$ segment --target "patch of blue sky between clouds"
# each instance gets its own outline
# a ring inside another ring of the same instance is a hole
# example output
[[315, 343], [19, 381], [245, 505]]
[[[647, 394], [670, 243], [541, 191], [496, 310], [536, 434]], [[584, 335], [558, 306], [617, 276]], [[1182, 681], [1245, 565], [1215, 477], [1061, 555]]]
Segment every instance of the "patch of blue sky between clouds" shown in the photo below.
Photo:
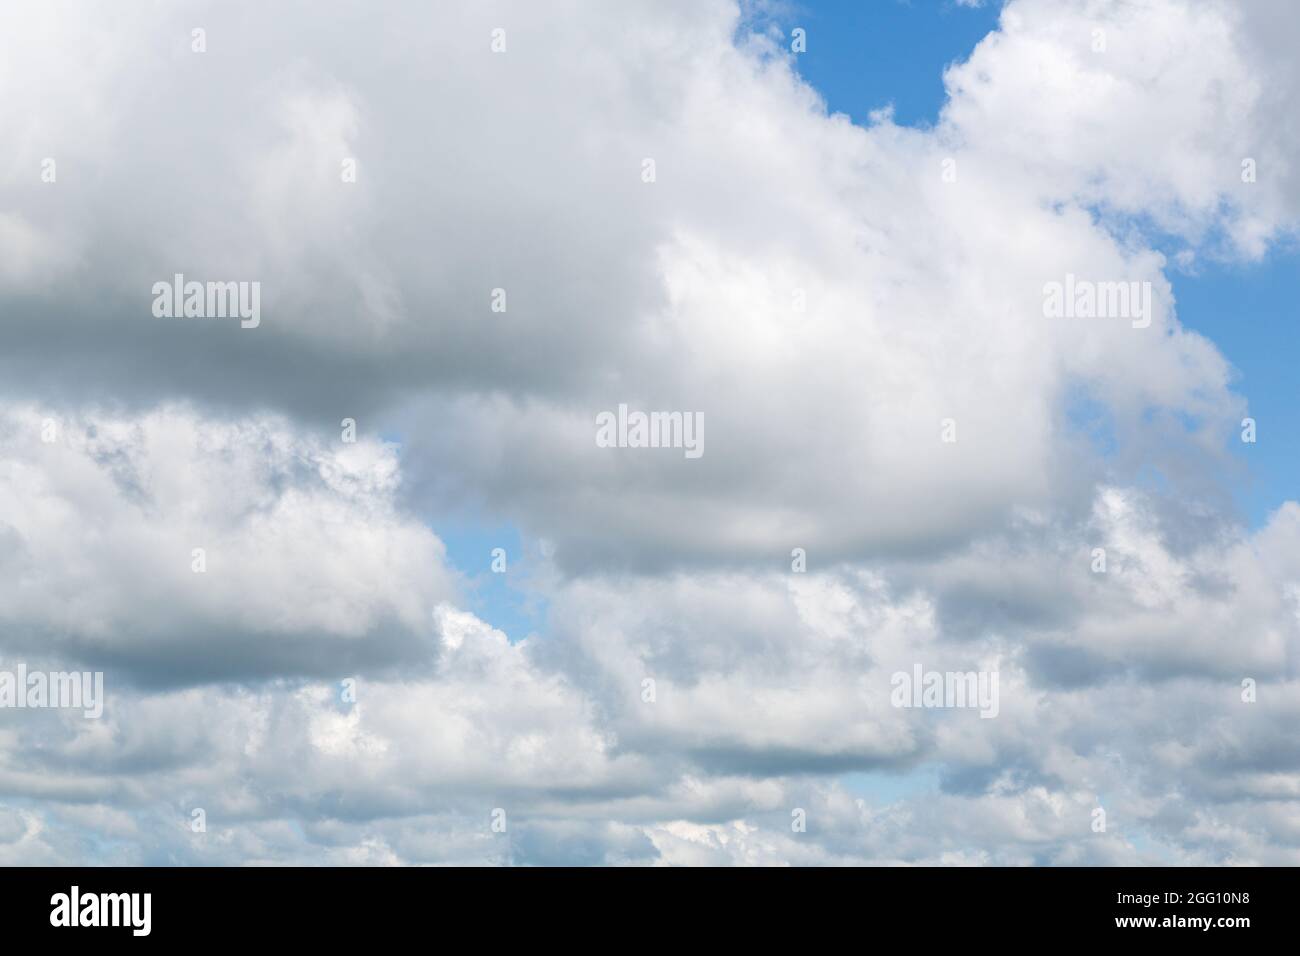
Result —
[[1252, 444], [1241, 442], [1238, 428], [1229, 443], [1233, 455], [1246, 463], [1246, 480], [1234, 490], [1237, 502], [1253, 527], [1261, 526], [1271, 513], [1288, 500], [1300, 499], [1300, 463], [1295, 452], [1300, 446], [1300, 424], [1294, 411], [1300, 406], [1300, 379], [1294, 366], [1294, 345], [1300, 338], [1296, 302], [1300, 300], [1300, 254], [1294, 247], [1276, 250], [1259, 263], [1210, 263], [1189, 274], [1170, 273], [1180, 323], [1213, 341], [1237, 373], [1232, 387], [1248, 401], [1247, 414], [1256, 420], [1256, 441]]
[[[427, 521], [446, 546], [448, 562], [463, 576], [468, 610], [493, 627], [504, 632], [512, 644], [542, 631], [548, 603], [539, 591], [528, 587], [528, 582], [542, 558], [536, 547], [528, 548], [518, 528], [509, 524], [494, 525], [450, 516], [443, 516]], [[498, 548], [504, 550], [505, 571], [493, 572], [493, 551]]]
[[1114, 235], [1134, 235], [1166, 256], [1165, 274], [1172, 286], [1178, 323], [1210, 340], [1233, 368], [1231, 388], [1247, 402], [1246, 414], [1256, 420], [1256, 442], [1242, 442], [1240, 427], [1233, 425], [1226, 437], [1226, 449], [1241, 468], [1231, 490], [1239, 515], [1252, 529], [1260, 528], [1284, 502], [1300, 499], [1300, 466], [1294, 450], [1300, 446], [1300, 423], [1293, 412], [1300, 401], [1300, 381], [1295, 373], [1292, 346], [1300, 337], [1296, 304], [1300, 299], [1300, 245], [1292, 238], [1280, 237], [1260, 261], [1245, 261], [1232, 249], [1229, 237], [1216, 227], [1197, 237], [1195, 250], [1184, 239], [1168, 234], [1148, 217], [1127, 217], [1094, 207], [1093, 212]]
[[977, 7], [950, 0], [807, 0], [795, 3], [765, 5], [770, 19], [784, 34], [788, 48], [791, 29], [805, 29], [807, 49], [794, 59], [800, 75], [823, 96], [831, 113], [843, 113], [860, 125], [869, 125], [871, 113], [892, 106], [895, 123], [908, 126], [932, 126], [947, 98], [942, 80], [945, 67], [954, 61], [965, 60], [980, 40], [997, 27], [1001, 0], [988, 0]]
[[872, 771], [848, 773], [839, 776], [839, 783], [849, 792], [863, 799], [875, 810], [901, 802], [919, 795], [938, 793], [940, 772], [936, 767], [924, 767], [903, 772]]

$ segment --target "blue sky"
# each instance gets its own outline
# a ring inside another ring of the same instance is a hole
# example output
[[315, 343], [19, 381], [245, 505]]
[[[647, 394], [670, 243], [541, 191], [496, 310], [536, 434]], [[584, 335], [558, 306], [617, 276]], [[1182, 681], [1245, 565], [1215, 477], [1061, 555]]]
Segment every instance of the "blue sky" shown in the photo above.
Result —
[[1300, 444], [1300, 433], [1295, 412], [1300, 396], [1292, 349], [1286, 347], [1295, 340], [1295, 303], [1300, 292], [1300, 264], [1294, 250], [1270, 254], [1262, 263], [1207, 265], [1194, 275], [1171, 274], [1181, 323], [1209, 337], [1239, 373], [1235, 388], [1248, 399], [1250, 414], [1257, 421], [1257, 443], [1230, 442], [1231, 452], [1246, 463], [1246, 475], [1235, 497], [1252, 525], [1257, 526], [1285, 500], [1296, 498], [1300, 475], [1295, 450]]
[[[436, 529], [447, 550], [449, 562], [465, 574], [467, 608], [506, 634], [512, 642], [521, 640], [543, 627], [545, 603], [540, 597], [525, 590], [530, 564], [530, 555], [536, 557], [537, 545], [527, 550], [518, 529], [511, 525], [470, 520], [452, 513], [430, 518], [430, 526]], [[493, 553], [498, 547], [506, 552], [506, 573], [492, 571]]]
[[997, 25], [997, 10], [993, 4], [977, 8], [959, 6], [951, 0], [904, 2], [900, 0], [809, 0], [799, 5], [793, 18], [808, 31], [808, 49], [797, 62], [802, 76], [822, 93], [832, 111], [845, 113], [859, 123], [866, 123], [869, 113], [892, 103], [896, 122], [902, 125], [927, 125], [933, 123], [944, 101], [943, 68], [955, 60], [964, 59], [975, 45]]

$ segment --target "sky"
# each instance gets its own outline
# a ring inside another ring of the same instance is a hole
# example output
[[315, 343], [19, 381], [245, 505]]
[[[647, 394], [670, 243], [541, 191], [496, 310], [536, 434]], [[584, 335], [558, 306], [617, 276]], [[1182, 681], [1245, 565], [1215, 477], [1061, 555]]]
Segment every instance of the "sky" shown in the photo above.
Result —
[[[113, 11], [72, 0], [5, 5], [0, 20], [0, 122], [10, 132], [0, 184], [0, 864], [925, 865], [1297, 864], [1300, 860], [1299, 508], [1292, 341], [1300, 206], [1297, 27], [1285, 0], [988, 0], [529, 2], [391, 3], [380, 17], [364, 2], [206, 3]], [[104, 710], [4, 704], [6, 672], [102, 673]], [[698, 426], [699, 446], [644, 447], [600, 427], [620, 410], [673, 412]], [[1118, 314], [1053, 313], [1048, 290], [1073, 283], [1136, 290]], [[236, 284], [230, 310], [200, 295], [192, 315], [159, 303], [179, 281]], [[969, 674], [969, 698], [941, 692]]]
[[[1286, 336], [1300, 290], [1300, 260], [1293, 239], [1283, 238], [1260, 259], [1245, 262], [1219, 255], [1170, 271], [1180, 322], [1210, 338], [1236, 371], [1238, 391], [1247, 398], [1254, 418], [1268, 423], [1270, 437], [1247, 450], [1238, 442], [1227, 445], [1238, 455], [1244, 474], [1233, 495], [1243, 520], [1258, 528], [1280, 504], [1292, 498], [1300, 476], [1293, 451], [1300, 439], [1294, 417], [1288, 413], [1300, 396], [1287, 351], [1275, 347]], [[871, 111], [890, 107], [898, 124], [928, 129], [936, 123], [946, 99], [942, 78], [945, 68], [964, 59], [981, 39], [996, 28], [1002, 4], [994, 0], [975, 6], [944, 0], [927, 3], [897, 0], [863, 3], [826, 0], [787, 8], [817, 33], [817, 43], [795, 62], [800, 75], [822, 95], [829, 111], [846, 114], [857, 123], [868, 123]], [[1152, 242], [1173, 259], [1183, 247], [1176, 238], [1155, 234]]]
[[795, 63], [800, 75], [822, 95], [831, 111], [845, 114], [858, 124], [867, 124], [873, 111], [892, 106], [894, 121], [904, 126], [933, 127], [946, 100], [943, 69], [964, 59], [981, 39], [996, 29], [1000, 4], [991, 2], [980, 6], [961, 5], [951, 0], [928, 3], [885, 0], [863, 3], [846, 0], [806, 0], [783, 8], [790, 23], [797, 20], [815, 39]]

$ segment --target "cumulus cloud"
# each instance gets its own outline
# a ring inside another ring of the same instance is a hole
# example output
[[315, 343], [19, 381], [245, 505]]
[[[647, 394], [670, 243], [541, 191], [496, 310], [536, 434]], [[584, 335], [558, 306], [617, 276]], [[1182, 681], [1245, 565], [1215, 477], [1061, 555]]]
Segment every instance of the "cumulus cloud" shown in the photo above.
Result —
[[190, 408], [164, 405], [136, 418], [89, 410], [67, 419], [34, 406], [7, 408], [0, 420], [0, 537], [5, 543], [0, 610], [9, 650], [120, 666], [129, 679], [179, 683], [290, 674], [335, 674], [361, 664], [379, 668], [431, 657], [433, 607], [454, 593], [456, 584], [441, 542], [428, 528], [397, 511], [393, 501], [399, 478], [395, 449], [373, 439], [347, 443], [298, 434], [281, 418], [261, 416], [231, 421], [205, 419]]
[[[731, 2], [559, 3], [395, 4], [382, 16], [344, 1], [107, 10], [91, 4], [9, 5], [0, 16], [0, 120], [14, 143], [0, 164], [0, 654], [6, 660], [105, 670], [111, 695], [102, 721], [0, 710], [0, 861], [435, 863], [1032, 863], [1297, 862], [1295, 715], [1300, 509], [1286, 502], [1255, 531], [1232, 516], [1226, 443], [1248, 408], [1215, 344], [1179, 324], [1168, 257], [1255, 259], [1294, 235], [1297, 219], [1294, 21], [1276, 4], [1009, 0], [994, 32], [944, 74], [948, 100], [932, 128], [832, 116], [776, 40]], [[467, 610], [466, 589], [429, 516], [477, 513], [553, 542], [529, 580], [549, 610], [539, 635], [506, 634]], [[914, 666], [1000, 674], [998, 718], [892, 706], [891, 677]], [[262, 324], [154, 318], [150, 288], [179, 272], [194, 280], [261, 282]], [[594, 418], [620, 405], [704, 414], [706, 454], [597, 447]], [[1150, 322], [1045, 315], [1044, 287], [1065, 280], [1150, 283]], [[339, 439], [344, 417], [358, 420], [358, 442]]]

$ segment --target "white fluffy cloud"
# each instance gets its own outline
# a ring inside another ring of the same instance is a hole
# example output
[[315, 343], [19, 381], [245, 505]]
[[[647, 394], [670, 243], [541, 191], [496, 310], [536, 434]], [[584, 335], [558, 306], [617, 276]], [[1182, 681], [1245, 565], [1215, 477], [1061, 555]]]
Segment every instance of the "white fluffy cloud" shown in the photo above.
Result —
[[[1296, 31], [1284, 3], [1264, 2], [1249, 5], [1155, 0], [1141, 4], [1068, 2], [1017, 2], [1006, 5], [998, 30], [945, 76], [950, 98], [943, 117], [956, 136], [983, 161], [1017, 173], [1023, 193], [1051, 201], [1075, 200], [1111, 213], [1145, 216], [1197, 247], [1221, 229], [1237, 252], [1258, 257], [1279, 234], [1294, 234], [1299, 211], [1300, 173], [1295, 166], [1296, 131], [1278, 108], [1279, 89], [1295, 89], [1294, 58], [1277, 56], [1281, 38]], [[1256, 178], [1247, 184], [1242, 177], [1244, 161], [1253, 160]]]
[[[727, 2], [567, 3], [398, 4], [379, 17], [350, 2], [111, 10], [88, 4], [10, 5], [0, 15], [0, 124], [13, 134], [0, 170], [0, 618], [2, 658], [105, 669], [111, 704], [102, 722], [0, 712], [0, 861], [831, 863], [1297, 862], [1295, 719], [1300, 510], [1288, 503], [1254, 533], [1214, 512], [1228, 437], [1247, 408], [1214, 344], [1179, 325], [1167, 258], [1257, 257], [1297, 227], [1294, 22], [1279, 4], [1009, 0], [998, 29], [945, 75], [949, 99], [933, 129], [831, 117], [786, 55]], [[466, 611], [462, 583], [425, 516], [470, 507], [558, 545], [531, 580], [550, 610], [540, 636], [506, 635]], [[263, 283], [261, 327], [153, 318], [149, 289], [173, 275]], [[890, 676], [920, 663], [936, 670], [998, 670], [998, 718], [892, 708]], [[596, 448], [594, 416], [619, 404], [704, 413], [705, 455]], [[1152, 283], [1152, 323], [1045, 317], [1043, 284], [1066, 277]], [[1102, 420], [1109, 452], [1078, 426], [1083, 406]], [[337, 440], [342, 417], [359, 419], [357, 444]], [[792, 548], [808, 551], [808, 574], [789, 571]], [[510, 815], [508, 835], [487, 827], [494, 807]], [[209, 812], [208, 833], [189, 831], [192, 808]], [[345, 677], [359, 679], [356, 704], [338, 699]], [[1111, 814], [1106, 835], [1089, 828], [1096, 806]], [[507, 29], [507, 53], [490, 52], [493, 27]], [[1163, 493], [1138, 487], [1153, 469], [1167, 481]], [[203, 26], [208, 52], [191, 53], [191, 29]], [[507, 289], [508, 311], [490, 311], [492, 289]]]
[[443, 545], [429, 529], [396, 510], [393, 500], [399, 478], [395, 449], [369, 438], [351, 444], [296, 434], [287, 422], [267, 415], [230, 422], [203, 418], [191, 409], [166, 405], [135, 418], [90, 411], [68, 418], [30, 406], [7, 409], [0, 420], [0, 537], [4, 542], [0, 615], [10, 648], [117, 663], [145, 679], [178, 682], [274, 674], [329, 673], [363, 660], [373, 666], [429, 656], [432, 608], [455, 592], [455, 575], [446, 566]]

